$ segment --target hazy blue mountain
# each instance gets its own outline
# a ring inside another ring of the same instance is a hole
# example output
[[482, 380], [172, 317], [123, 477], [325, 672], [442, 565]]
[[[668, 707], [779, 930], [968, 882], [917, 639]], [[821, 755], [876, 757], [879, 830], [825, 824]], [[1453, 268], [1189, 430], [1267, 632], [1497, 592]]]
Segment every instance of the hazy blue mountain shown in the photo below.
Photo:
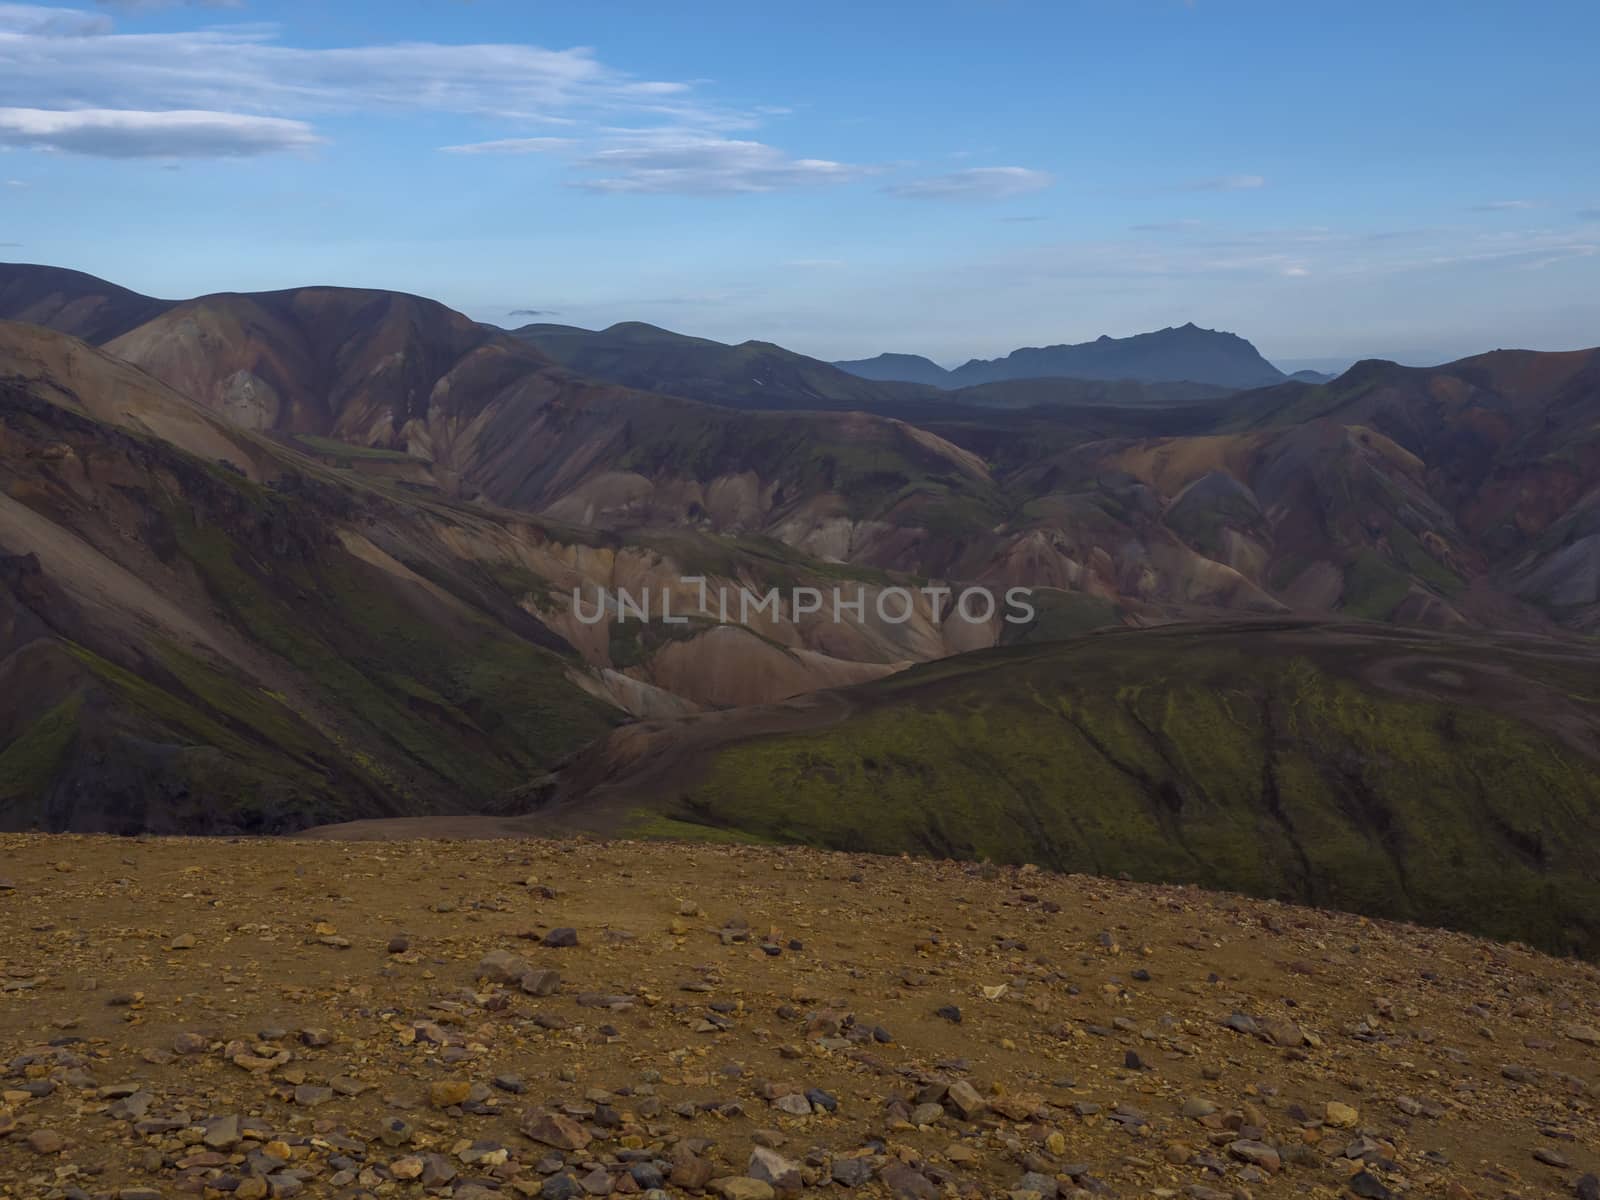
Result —
[[911, 382], [942, 388], [953, 388], [949, 371], [923, 356], [907, 354], [884, 353], [869, 359], [836, 361], [832, 365], [851, 374], [868, 380]]
[[[865, 379], [916, 383], [951, 390], [1001, 381], [1032, 379], [1129, 380], [1151, 383], [1189, 382], [1239, 389], [1274, 385], [1289, 377], [1261, 356], [1250, 342], [1232, 333], [1201, 329], [1192, 323], [1124, 338], [1103, 337], [1089, 343], [1020, 348], [997, 360], [973, 359], [951, 372], [920, 355], [885, 353], [869, 359], [834, 362], [835, 367]], [[1305, 382], [1323, 382], [1332, 376], [1306, 373], [1294, 377]]]
[[1103, 336], [1091, 343], [1019, 349], [998, 360], [972, 360], [950, 373], [952, 386], [966, 386], [1006, 379], [1061, 377], [1088, 379], [1131, 379], [1148, 382], [1190, 381], [1240, 388], [1267, 386], [1284, 381], [1285, 375], [1261, 356], [1250, 342], [1232, 333], [1201, 329], [1192, 323], [1119, 339]]

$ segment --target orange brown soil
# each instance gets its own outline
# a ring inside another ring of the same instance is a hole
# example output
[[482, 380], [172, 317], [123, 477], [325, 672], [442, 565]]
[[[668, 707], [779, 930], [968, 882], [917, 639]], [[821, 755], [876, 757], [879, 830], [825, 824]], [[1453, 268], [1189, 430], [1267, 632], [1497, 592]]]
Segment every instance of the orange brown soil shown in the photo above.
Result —
[[[1571, 1194], [1600, 1162], [1600, 970], [1469, 937], [1197, 891], [953, 863], [706, 845], [538, 840], [395, 842], [137, 840], [0, 837], [0, 1196], [541, 1196], [643, 1193], [759, 1197], [793, 1191], [865, 1196], [1011, 1195], [1524, 1197]], [[545, 946], [554, 929], [575, 930], [576, 946]]]

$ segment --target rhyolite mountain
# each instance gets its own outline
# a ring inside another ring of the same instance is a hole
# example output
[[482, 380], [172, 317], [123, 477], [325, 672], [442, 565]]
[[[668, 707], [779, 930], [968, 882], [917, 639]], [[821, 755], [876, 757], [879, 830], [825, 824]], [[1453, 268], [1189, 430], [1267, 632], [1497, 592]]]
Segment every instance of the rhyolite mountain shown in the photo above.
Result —
[[[1426, 370], [1363, 362], [1335, 381], [1205, 395], [1169, 385], [1060, 380], [1063, 404], [1022, 404], [1044, 380], [983, 384], [1017, 398], [1004, 407], [914, 396], [906, 413], [738, 407], [732, 377], [704, 368], [741, 347], [695, 347], [666, 395], [583, 373], [562, 353], [407, 294], [325, 287], [158, 302], [82, 275], [31, 268], [1, 273], [0, 360], [0, 828], [271, 832], [329, 820], [545, 810], [551, 823], [997, 857], [1198, 882], [1474, 928], [1593, 954], [1596, 754], [1593, 632], [1600, 627], [1600, 352], [1498, 352]], [[740, 587], [863, 588], [870, 611], [838, 621], [788, 612], [717, 622], [684, 576]], [[669, 589], [683, 625], [578, 619], [573, 589]], [[957, 619], [923, 585], [1033, 588], [1033, 620]], [[906, 624], [872, 614], [871, 599], [898, 585], [919, 597]], [[679, 354], [676, 335], [647, 335], [641, 370]], [[1085, 629], [1181, 621], [1196, 633], [1129, 630], [1082, 639]], [[625, 331], [604, 371], [626, 378], [638, 331]]]
[[873, 359], [835, 363], [841, 368], [877, 380], [908, 380], [953, 390], [1004, 380], [1059, 378], [1153, 382], [1188, 382], [1242, 389], [1270, 386], [1287, 377], [1259, 354], [1253, 344], [1233, 333], [1202, 329], [1190, 323], [1117, 339], [1104, 334], [1093, 342], [1022, 348], [994, 360], [973, 359], [953, 370], [944, 371], [928, 360], [914, 355], [885, 354]]
[[[105, 346], [221, 416], [362, 472], [620, 535], [689, 529], [716, 537], [761, 536], [805, 556], [871, 569], [1008, 586], [1047, 587], [1110, 611], [1165, 618], [1215, 611], [1335, 613], [1432, 625], [1593, 628], [1600, 606], [1595, 590], [1595, 354], [1500, 354], [1424, 370], [1367, 362], [1326, 386], [1288, 382], [1231, 397], [1184, 394], [1198, 385], [1062, 381], [1079, 402], [1002, 412], [992, 405], [928, 404], [899, 419], [863, 412], [751, 411], [594, 380], [555, 360], [549, 351], [621, 374], [636, 342], [647, 365], [689, 354], [700, 374], [680, 374], [673, 386], [723, 400], [728, 377], [700, 370], [734, 352], [774, 362], [767, 349], [722, 346], [638, 326], [609, 337], [548, 328], [532, 343], [415, 296], [352, 289], [311, 288], [255, 295], [228, 294], [163, 306], [156, 316], [108, 340]], [[67, 311], [29, 268], [28, 312]], [[78, 310], [95, 304], [81, 276], [69, 272], [60, 284]], [[977, 390], [1034, 392], [1056, 386], [1011, 380]], [[99, 307], [127, 307], [127, 294], [107, 284]], [[1114, 393], [1125, 385], [1149, 389], [1137, 405]]]
[[[722, 625], [695, 611], [691, 573], [731, 588], [862, 586], [869, 599], [892, 581], [882, 573], [815, 561], [773, 540], [720, 538], [688, 527], [629, 537], [455, 499], [418, 479], [419, 464], [403, 454], [321, 441], [310, 447], [243, 428], [122, 360], [37, 325], [0, 322], [0, 828], [189, 832], [280, 832], [331, 820], [514, 808], [524, 788], [616, 721], [758, 702], [881, 676], [912, 662], [995, 642], [994, 630], [932, 620], [923, 601], [910, 623], [768, 615]], [[669, 588], [684, 625], [622, 621], [613, 604], [597, 624], [573, 619], [574, 588], [593, 601], [600, 588], [657, 596]]]

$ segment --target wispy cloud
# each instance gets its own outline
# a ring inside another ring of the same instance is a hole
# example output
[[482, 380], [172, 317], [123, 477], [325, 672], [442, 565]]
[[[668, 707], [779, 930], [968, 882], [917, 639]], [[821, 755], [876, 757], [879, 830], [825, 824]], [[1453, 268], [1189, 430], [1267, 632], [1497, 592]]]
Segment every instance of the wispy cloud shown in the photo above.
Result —
[[[416, 42], [314, 48], [284, 44], [275, 25], [243, 25], [131, 35], [117, 30], [106, 12], [0, 2], [0, 108], [15, 106], [0, 130], [0, 144], [116, 157], [255, 154], [316, 144], [315, 122], [324, 116], [432, 113], [473, 117], [507, 127], [504, 136], [440, 147], [456, 155], [562, 154], [574, 171], [574, 186], [607, 193], [741, 194], [830, 185], [859, 178], [875, 169], [792, 152], [746, 135], [781, 108], [728, 106], [703, 98], [701, 82], [642, 79], [607, 65], [586, 47], [554, 49], [523, 43], [452, 44]], [[236, 7], [232, 0], [113, 0], [105, 7], [135, 12], [182, 7]], [[565, 136], [528, 136], [528, 126], [560, 126]]]
[[110, 33], [114, 27], [112, 19], [106, 15], [30, 4], [0, 3], [0, 35], [34, 38], [83, 37]]
[[1191, 219], [1177, 219], [1169, 221], [1137, 224], [1129, 227], [1132, 232], [1157, 233], [1179, 233], [1192, 232], [1206, 228], [1205, 224], [1199, 220]]
[[[0, 104], [37, 111], [122, 110], [138, 113], [206, 113], [310, 121], [328, 114], [437, 112], [518, 123], [665, 122], [724, 133], [754, 127], [760, 115], [703, 101], [690, 82], [640, 79], [602, 63], [589, 48], [551, 49], [524, 43], [452, 44], [417, 42], [315, 48], [283, 44], [274, 25], [247, 25], [137, 34], [119, 32], [106, 12], [0, 2]], [[93, 152], [113, 152], [109, 136]], [[148, 0], [134, 0], [134, 8], [149, 8]]]
[[1040, 191], [1052, 185], [1054, 179], [1049, 173], [1017, 166], [971, 168], [930, 177], [890, 185], [883, 190], [895, 195], [914, 198], [956, 201], [991, 201], [1007, 199]]
[[321, 142], [308, 125], [296, 120], [205, 111], [143, 111], [90, 109], [59, 111], [24, 108], [0, 108], [0, 146], [37, 149], [116, 158], [151, 157], [236, 157], [310, 148]]
[[1536, 208], [1541, 206], [1539, 202], [1525, 199], [1508, 199], [1479, 204], [1472, 207], [1472, 211], [1481, 212], [1491, 212], [1522, 211]]
[[507, 315], [514, 317], [539, 317], [559, 315], [559, 310], [528, 308], [518, 308], [509, 310]]
[[454, 145], [441, 147], [441, 152], [470, 155], [520, 155], [558, 151], [571, 147], [574, 143], [573, 139], [556, 137], [526, 137], [501, 139], [483, 142]]
[[606, 193], [670, 193], [699, 195], [757, 193], [851, 182], [868, 174], [875, 168], [813, 158], [799, 158], [759, 141], [726, 138], [711, 133], [677, 129], [645, 129], [613, 133], [608, 144], [578, 158], [577, 166], [588, 175], [574, 184], [590, 191]]
[[1236, 174], [1192, 180], [1179, 185], [1179, 190], [1194, 191], [1238, 191], [1259, 189], [1266, 186], [1267, 180], [1263, 176], [1256, 174]]

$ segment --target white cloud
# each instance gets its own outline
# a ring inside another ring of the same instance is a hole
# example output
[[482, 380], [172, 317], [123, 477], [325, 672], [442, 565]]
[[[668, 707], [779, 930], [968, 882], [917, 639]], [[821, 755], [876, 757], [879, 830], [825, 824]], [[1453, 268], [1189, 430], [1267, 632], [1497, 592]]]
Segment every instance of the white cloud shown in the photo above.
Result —
[[415, 42], [324, 48], [295, 47], [279, 43], [275, 26], [240, 26], [141, 34], [114, 32], [103, 14], [28, 5], [0, 5], [0, 103], [45, 108], [99, 108], [232, 110], [301, 117], [323, 113], [383, 111], [432, 111], [526, 120], [564, 119], [579, 114], [644, 114], [716, 128], [748, 127], [754, 117], [696, 102], [689, 83], [641, 80], [602, 64], [587, 47], [556, 50], [520, 43], [447, 44]]
[[68, 111], [0, 107], [0, 145], [106, 157], [234, 157], [310, 148], [320, 142], [309, 127], [300, 121], [208, 111], [140, 111], [87, 109]]
[[103, 15], [68, 9], [59, 9], [38, 5], [14, 3], [0, 3], [0, 37], [11, 35], [31, 37], [80, 37], [109, 33], [113, 27], [111, 19]]
[[553, 137], [529, 137], [525, 138], [511, 138], [441, 147], [441, 152], [468, 155], [518, 155], [549, 152], [569, 148], [574, 144], [572, 139]]
[[1264, 187], [1267, 181], [1264, 176], [1253, 174], [1238, 174], [1193, 180], [1181, 185], [1181, 190], [1198, 191], [1229, 191], [1252, 190]]
[[1053, 178], [1049, 173], [1016, 166], [973, 168], [892, 185], [884, 190], [899, 196], [927, 199], [977, 201], [1006, 199], [1043, 190], [1052, 184]]
[[572, 186], [603, 193], [714, 195], [769, 192], [842, 183], [856, 179], [875, 169], [820, 159], [794, 157], [779, 149], [754, 140], [731, 139], [713, 131], [668, 127], [653, 129], [609, 129], [588, 140], [549, 137], [513, 138], [443, 147], [442, 152], [465, 155], [515, 155], [535, 153], [563, 153], [579, 174]]
[[1537, 201], [1522, 199], [1511, 199], [1484, 203], [1474, 206], [1473, 211], [1485, 212], [1518, 211], [1532, 209], [1540, 206]]
[[[586, 179], [578, 185], [600, 191], [667, 192], [765, 191], [853, 179], [862, 169], [819, 158], [801, 158], [734, 134], [760, 124], [764, 110], [740, 110], [701, 100], [693, 82], [639, 79], [600, 62], [590, 48], [551, 49], [524, 43], [449, 44], [418, 42], [314, 48], [282, 44], [276, 26], [257, 24], [138, 34], [119, 32], [104, 13], [0, 2], [0, 105], [38, 112], [133, 112], [121, 127], [102, 117], [100, 135], [41, 142], [34, 128], [13, 132], [10, 145], [43, 145], [117, 157], [152, 153], [148, 113], [209, 113], [236, 122], [229, 138], [216, 129], [215, 152], [228, 155], [309, 142], [310, 122], [323, 115], [434, 113], [483, 118], [509, 124], [508, 136], [443, 148], [456, 154], [514, 154], [568, 151]], [[580, 140], [525, 136], [515, 131], [531, 125], [570, 127]], [[118, 8], [176, 7], [187, 0], [121, 0]], [[176, 153], [202, 154], [207, 141], [196, 128]], [[245, 123], [245, 118], [290, 120], [297, 128]], [[116, 145], [118, 129], [132, 139], [124, 149]]]
[[615, 131], [606, 145], [577, 159], [579, 168], [594, 174], [575, 184], [590, 191], [614, 193], [739, 194], [846, 183], [866, 175], [872, 168], [819, 159], [793, 157], [781, 150], [757, 141], [731, 139], [710, 133], [679, 129]]

